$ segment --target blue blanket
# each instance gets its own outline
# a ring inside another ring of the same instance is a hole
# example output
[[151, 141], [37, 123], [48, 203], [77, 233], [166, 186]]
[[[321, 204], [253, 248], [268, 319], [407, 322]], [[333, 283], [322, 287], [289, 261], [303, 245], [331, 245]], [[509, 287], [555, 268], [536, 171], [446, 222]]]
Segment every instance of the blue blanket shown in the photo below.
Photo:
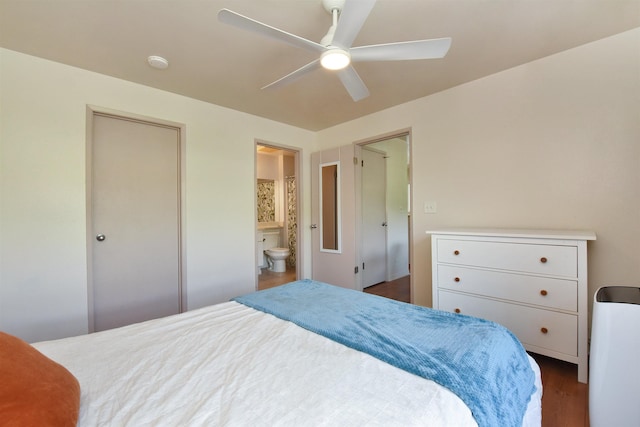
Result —
[[369, 354], [392, 365], [433, 381], [449, 389], [462, 399], [471, 410], [479, 426], [521, 426], [528, 402], [535, 388], [534, 375], [522, 345], [507, 329], [495, 323], [476, 318], [430, 309], [309, 280], [303, 280], [236, 298], [235, 301], [292, 322], [304, 328], [352, 348]]

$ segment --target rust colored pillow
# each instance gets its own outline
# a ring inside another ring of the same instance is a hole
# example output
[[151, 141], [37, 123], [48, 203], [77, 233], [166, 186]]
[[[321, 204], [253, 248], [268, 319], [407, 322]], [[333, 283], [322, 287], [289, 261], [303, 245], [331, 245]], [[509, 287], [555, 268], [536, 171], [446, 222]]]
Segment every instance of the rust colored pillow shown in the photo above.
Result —
[[20, 427], [25, 426], [75, 426], [78, 418], [80, 399], [80, 387], [76, 378], [64, 367], [48, 358], [26, 342], [14, 336], [0, 332], [0, 426]]

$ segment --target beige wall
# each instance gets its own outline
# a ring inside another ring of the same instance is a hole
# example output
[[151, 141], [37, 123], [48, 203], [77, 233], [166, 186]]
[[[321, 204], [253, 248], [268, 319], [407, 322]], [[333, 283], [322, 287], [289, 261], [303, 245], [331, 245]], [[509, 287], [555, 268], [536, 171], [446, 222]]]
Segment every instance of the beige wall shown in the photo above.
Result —
[[[319, 144], [323, 148], [346, 144], [405, 128], [412, 129], [412, 155], [413, 257], [412, 261], [414, 301], [422, 305], [431, 305], [430, 238], [424, 232], [430, 228], [444, 226], [590, 229], [596, 232], [598, 240], [589, 244], [589, 295], [600, 286], [618, 284], [640, 286], [640, 29], [636, 29], [515, 68], [406, 104], [319, 132]], [[424, 201], [437, 201], [437, 214], [424, 214]]]
[[[255, 186], [254, 155], [256, 138], [303, 149], [302, 166], [305, 172], [315, 139], [314, 133], [162, 91], [6, 50], [0, 50], [0, 149], [1, 156], [0, 261], [0, 328], [30, 341], [87, 333], [87, 305], [85, 155], [86, 104], [186, 124], [186, 231], [186, 251], [187, 301], [189, 309], [227, 300], [231, 297], [255, 290]], [[309, 215], [308, 181], [303, 181], [303, 215]], [[310, 260], [303, 263], [310, 270]]]

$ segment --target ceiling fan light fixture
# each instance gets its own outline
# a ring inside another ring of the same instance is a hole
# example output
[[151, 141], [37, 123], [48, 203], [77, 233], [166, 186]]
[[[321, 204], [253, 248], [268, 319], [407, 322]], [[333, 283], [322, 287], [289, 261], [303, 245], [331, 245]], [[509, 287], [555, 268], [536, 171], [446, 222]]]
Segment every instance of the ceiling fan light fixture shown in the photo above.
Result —
[[349, 53], [343, 49], [333, 48], [335, 49], [330, 49], [322, 53], [320, 60], [321, 65], [326, 69], [331, 70], [340, 70], [345, 68], [349, 65], [351, 61], [351, 57]]

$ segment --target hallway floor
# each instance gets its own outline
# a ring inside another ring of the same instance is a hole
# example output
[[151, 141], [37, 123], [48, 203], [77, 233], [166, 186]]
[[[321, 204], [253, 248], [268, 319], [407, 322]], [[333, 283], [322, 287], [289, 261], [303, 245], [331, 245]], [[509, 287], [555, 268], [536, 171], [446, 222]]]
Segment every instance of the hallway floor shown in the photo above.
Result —
[[408, 275], [388, 282], [384, 282], [374, 285], [368, 287], [363, 290], [366, 293], [373, 294], [396, 300], [409, 303], [410, 301], [410, 276]]

